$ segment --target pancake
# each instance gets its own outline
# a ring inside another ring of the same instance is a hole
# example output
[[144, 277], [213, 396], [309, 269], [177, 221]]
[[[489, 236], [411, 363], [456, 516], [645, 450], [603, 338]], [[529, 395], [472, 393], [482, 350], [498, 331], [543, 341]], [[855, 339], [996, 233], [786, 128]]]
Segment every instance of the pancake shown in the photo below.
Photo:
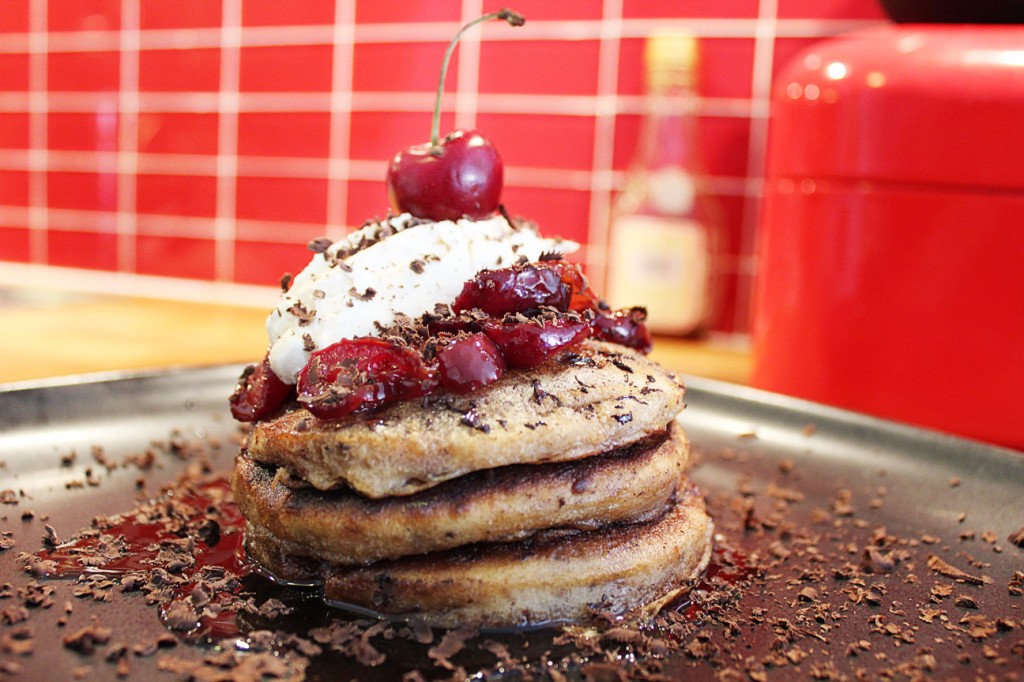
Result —
[[681, 485], [673, 508], [654, 521], [610, 526], [593, 531], [542, 534], [524, 542], [474, 545], [444, 552], [378, 563], [364, 567], [348, 567], [289, 555], [275, 536], [249, 523], [245, 529], [248, 555], [273, 576], [286, 581], [321, 584], [326, 599], [368, 609], [385, 616], [419, 620], [440, 627], [473, 626], [499, 627], [528, 625], [561, 620], [584, 621], [597, 610], [623, 614], [660, 603], [699, 576], [710, 558], [713, 525], [705, 511], [703, 499], [690, 484]]
[[664, 430], [683, 407], [683, 389], [673, 374], [635, 351], [616, 345], [587, 340], [575, 353], [564, 353], [533, 370], [509, 372], [504, 378], [467, 396], [439, 393], [421, 401], [400, 402], [371, 413], [354, 414], [338, 420], [319, 420], [302, 407], [292, 407], [279, 416], [255, 424], [244, 447], [249, 457], [261, 463], [282, 466], [320, 490], [346, 485], [371, 498], [408, 495], [474, 471], [514, 464], [577, 460], [620, 448]]
[[621, 450], [579, 461], [529, 465], [513, 465], [470, 474], [409, 496], [372, 500], [349, 490], [321, 491], [308, 487], [295, 489], [274, 478], [276, 469], [253, 462], [244, 455], [237, 457], [232, 484], [240, 511], [250, 523], [275, 536], [289, 555], [317, 557], [337, 564], [358, 564], [444, 550], [472, 543], [521, 540], [543, 530], [554, 528], [589, 530], [608, 524], [639, 521], [661, 515], [676, 491], [689, 450], [682, 428], [674, 425], [668, 430]]

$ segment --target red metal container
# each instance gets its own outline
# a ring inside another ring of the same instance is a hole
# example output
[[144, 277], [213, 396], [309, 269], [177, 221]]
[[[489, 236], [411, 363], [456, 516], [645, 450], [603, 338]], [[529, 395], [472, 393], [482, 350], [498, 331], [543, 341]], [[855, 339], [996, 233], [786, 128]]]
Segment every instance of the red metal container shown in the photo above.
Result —
[[758, 387], [1024, 449], [1024, 27], [949, 25], [882, 26], [817, 44], [793, 61], [774, 83], [767, 170], [753, 320], [754, 384]]

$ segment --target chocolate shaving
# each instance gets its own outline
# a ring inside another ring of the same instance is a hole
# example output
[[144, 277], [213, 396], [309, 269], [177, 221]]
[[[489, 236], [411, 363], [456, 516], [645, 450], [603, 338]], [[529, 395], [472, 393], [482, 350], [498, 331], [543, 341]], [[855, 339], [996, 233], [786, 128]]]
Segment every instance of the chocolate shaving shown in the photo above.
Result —
[[556, 396], [544, 390], [541, 386], [541, 381], [537, 379], [532, 380], [533, 397], [533, 401], [538, 404], [541, 404], [545, 398], [550, 398], [558, 408], [563, 406], [563, 401]]
[[1024, 526], [1018, 530], [1012, 533], [1008, 536], [1008, 540], [1016, 546], [1019, 547], [1024, 548]]
[[463, 650], [466, 642], [477, 635], [477, 630], [469, 628], [462, 628], [447, 631], [440, 642], [428, 650], [428, 655], [439, 666], [453, 671], [455, 667], [449, 660]]
[[1008, 583], [1008, 590], [1011, 596], [1024, 596], [1024, 571], [1015, 571]]
[[300, 326], [307, 326], [316, 316], [315, 311], [309, 311], [302, 302], [296, 302], [286, 310], [291, 314], [297, 318]]
[[112, 632], [111, 628], [98, 625], [94, 620], [94, 622], [70, 634], [66, 635], [63, 639], [64, 646], [85, 655], [92, 655], [96, 650], [98, 644], [106, 644], [110, 639]]
[[622, 361], [616, 358], [613, 358], [609, 361], [615, 366], [624, 372], [632, 374], [634, 370], [629, 365]]
[[977, 585], [984, 585], [992, 580], [986, 576], [975, 576], [967, 573], [951, 565], [936, 555], [929, 555], [927, 561], [928, 568], [933, 571], [957, 581]]
[[490, 427], [488, 424], [480, 422], [480, 418], [475, 408], [468, 411], [460, 417], [460, 424], [472, 428], [485, 434], [490, 432]]
[[315, 253], [322, 253], [332, 246], [333, 242], [332, 240], [325, 236], [321, 236], [313, 239], [307, 243], [307, 249]]
[[50, 547], [55, 547], [60, 544], [60, 540], [54, 527], [48, 524], [44, 524], [43, 526], [45, 533], [42, 539], [43, 539], [44, 544]]
[[373, 299], [377, 292], [372, 287], [368, 287], [365, 291], [361, 293], [353, 287], [348, 290], [348, 295], [357, 300], [366, 301]]

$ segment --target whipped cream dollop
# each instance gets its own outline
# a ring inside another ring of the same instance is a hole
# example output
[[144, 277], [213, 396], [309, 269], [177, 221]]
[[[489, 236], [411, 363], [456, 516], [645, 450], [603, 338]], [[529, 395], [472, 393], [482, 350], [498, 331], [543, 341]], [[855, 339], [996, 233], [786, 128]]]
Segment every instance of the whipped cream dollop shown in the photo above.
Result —
[[578, 248], [578, 243], [555, 238], [543, 238], [531, 223], [512, 224], [501, 215], [486, 220], [422, 221], [406, 213], [383, 221], [370, 223], [314, 255], [310, 263], [294, 279], [267, 320], [270, 365], [277, 377], [292, 384], [312, 353], [338, 341], [363, 336], [379, 336], [382, 329], [394, 324], [402, 315], [412, 319], [435, 310], [439, 304], [452, 304], [466, 282], [482, 270], [507, 267], [523, 260], [536, 261], [545, 253], [570, 253]]

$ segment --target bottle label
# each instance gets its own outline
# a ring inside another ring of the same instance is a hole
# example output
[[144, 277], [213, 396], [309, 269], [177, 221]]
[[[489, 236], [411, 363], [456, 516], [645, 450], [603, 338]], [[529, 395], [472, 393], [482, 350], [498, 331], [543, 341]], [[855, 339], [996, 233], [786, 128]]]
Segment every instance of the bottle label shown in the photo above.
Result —
[[703, 225], [695, 220], [631, 214], [619, 217], [612, 225], [609, 259], [608, 297], [613, 308], [644, 305], [648, 311], [648, 327], [655, 332], [678, 334], [690, 333], [701, 326], [707, 313], [709, 272], [707, 233]]
[[692, 175], [680, 168], [670, 166], [651, 171], [647, 177], [648, 198], [652, 206], [658, 213], [675, 216], [690, 214], [694, 207], [696, 195], [695, 183]]

